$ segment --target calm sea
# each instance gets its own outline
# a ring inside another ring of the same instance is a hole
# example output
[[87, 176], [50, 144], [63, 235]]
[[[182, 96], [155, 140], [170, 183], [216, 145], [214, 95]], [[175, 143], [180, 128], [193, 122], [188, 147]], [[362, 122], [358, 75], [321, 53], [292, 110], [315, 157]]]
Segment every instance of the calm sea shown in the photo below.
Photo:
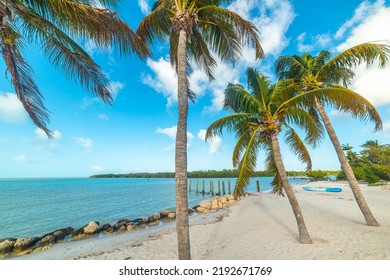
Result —
[[[123, 218], [133, 219], [141, 217], [146, 217], [161, 210], [175, 207], [175, 194], [174, 179], [168, 179], [152, 178], [148, 179], [122, 178], [93, 179], [89, 178], [69, 178], [65, 179], [0, 179], [0, 238], [31, 236], [39, 236], [57, 229], [71, 226], [76, 229], [92, 221], [98, 221], [102, 223], [114, 223]], [[192, 191], [189, 195], [189, 207], [193, 206], [207, 198], [195, 193], [196, 180], [198, 181], [200, 191], [202, 186], [202, 179], [196, 179], [191, 179]], [[256, 191], [256, 180], [260, 181], [262, 192], [270, 188], [271, 177], [254, 178], [246, 191]], [[206, 192], [209, 188], [210, 180], [214, 181], [216, 191], [218, 179], [205, 179]], [[232, 191], [236, 179], [219, 179], [225, 181], [227, 192], [228, 180], [231, 181]], [[303, 182], [305, 180], [291, 180], [291, 184]]]

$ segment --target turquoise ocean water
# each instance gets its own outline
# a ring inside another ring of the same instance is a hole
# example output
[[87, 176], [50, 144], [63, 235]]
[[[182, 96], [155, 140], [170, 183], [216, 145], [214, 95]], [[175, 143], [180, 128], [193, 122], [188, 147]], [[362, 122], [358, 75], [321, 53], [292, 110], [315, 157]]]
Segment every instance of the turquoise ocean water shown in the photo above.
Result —
[[[64, 227], [71, 226], [76, 229], [92, 221], [98, 221], [102, 223], [114, 223], [123, 218], [133, 219], [141, 217], [146, 217], [161, 210], [175, 207], [175, 180], [167, 178], [111, 178], [103, 179], [81, 178], [68, 178], [64, 179], [0, 179], [0, 239], [9, 237], [40, 236], [44, 234]], [[202, 187], [202, 179], [191, 179], [192, 191], [189, 195], [189, 208], [211, 196], [196, 195], [195, 190], [196, 180], [198, 180], [200, 191]], [[260, 181], [262, 191], [269, 189], [272, 178], [268, 177], [254, 178], [246, 191], [256, 191], [256, 180]], [[227, 192], [228, 180], [231, 181], [232, 191], [236, 179], [205, 179], [206, 192], [209, 188], [210, 180], [214, 180], [214, 189], [218, 189], [217, 180], [225, 181]], [[305, 182], [305, 180], [293, 179], [290, 184]]]

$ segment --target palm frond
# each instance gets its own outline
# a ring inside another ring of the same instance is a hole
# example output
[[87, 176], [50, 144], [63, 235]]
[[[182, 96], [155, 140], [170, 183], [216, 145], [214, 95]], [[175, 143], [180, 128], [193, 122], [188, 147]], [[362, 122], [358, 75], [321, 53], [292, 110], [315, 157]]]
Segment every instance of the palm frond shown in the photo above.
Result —
[[277, 194], [281, 196], [284, 196], [283, 192], [283, 188], [282, 181], [280, 176], [275, 162], [272, 148], [270, 142], [265, 148], [266, 152], [266, 156], [264, 162], [265, 166], [265, 170], [269, 172], [274, 174], [273, 180], [271, 182], [271, 186], [273, 189], [273, 193]]
[[312, 168], [312, 164], [311, 160], [310, 155], [303, 141], [292, 127], [289, 127], [286, 131], [284, 138], [286, 142], [290, 147], [291, 151], [296, 155], [297, 155], [300, 161], [306, 163], [306, 171], [310, 171]]
[[[210, 80], [215, 79], [211, 71], [216, 67], [217, 63], [211, 54], [208, 48], [207, 44], [204, 40], [201, 33], [199, 33], [197, 29], [193, 28], [192, 34], [192, 38], [187, 47], [189, 51], [188, 52], [188, 56], [205, 71]], [[177, 53], [174, 49], [171, 53]]]
[[342, 52], [335, 56], [331, 59], [322, 67], [320, 71], [319, 76], [328, 76], [334, 69], [341, 68], [350, 68], [364, 63], [368, 66], [373, 65], [376, 60], [379, 64], [379, 67], [385, 67], [389, 63], [390, 59], [390, 48], [389, 44], [379, 43], [365, 43], [354, 46]]
[[215, 16], [215, 14], [208, 14], [203, 13], [200, 22], [197, 28], [204, 39], [208, 44], [213, 51], [224, 61], [230, 61], [235, 62], [239, 57], [241, 53], [241, 47], [240, 40], [236, 31], [233, 25], [226, 21]]
[[[16, 41], [12, 44], [1, 44], [2, 55], [5, 61], [8, 73], [10, 73], [12, 83], [15, 90], [15, 93], [33, 122], [46, 133], [48, 137], [52, 137], [51, 132], [47, 127], [47, 123], [49, 122], [48, 112], [43, 103], [43, 99], [42, 95], [33, 79], [33, 72], [31, 68], [24, 59], [21, 54]], [[7, 28], [1, 31], [6, 31]], [[1, 39], [4, 43], [4, 38]]]
[[233, 151], [232, 162], [234, 167], [239, 166], [239, 163], [242, 157], [242, 154], [245, 150], [248, 145], [251, 138], [251, 129], [247, 128], [239, 137]]
[[257, 161], [257, 155], [260, 142], [258, 138], [258, 132], [262, 129], [259, 127], [254, 130], [248, 143], [245, 151], [237, 169], [238, 171], [238, 180], [237, 178], [234, 194], [236, 196], [240, 196], [244, 194], [244, 191], [250, 182], [250, 178], [254, 175], [255, 170]]
[[[315, 120], [312, 115], [303, 108], [295, 107], [288, 107], [286, 115], [286, 121], [285, 119], [286, 124], [292, 124], [297, 126], [306, 132], [306, 136], [305, 141], [314, 146], [318, 145], [324, 138], [324, 132], [323, 127], [319, 119]], [[290, 127], [289, 125], [289, 129], [293, 129]], [[317, 116], [319, 118], [318, 113]]]
[[208, 140], [217, 135], [222, 135], [224, 129], [225, 129], [230, 132], [234, 132], [237, 130], [237, 126], [238, 126], [242, 125], [243, 121], [247, 120], [249, 115], [250, 114], [244, 113], [236, 113], [238, 114], [233, 114], [219, 119], [212, 123], [208, 128], [206, 132], [206, 140]]
[[91, 91], [103, 100], [108, 103], [112, 102], [111, 91], [111, 87], [110, 82], [101, 69], [85, 51], [72, 39], [50, 22], [32, 11], [27, 12], [23, 10], [19, 10], [19, 14], [24, 20], [23, 29], [28, 31], [29, 36], [35, 36], [35, 39], [39, 38], [42, 42], [44, 46], [44, 53], [55, 66], [61, 69], [66, 77], [72, 80], [78, 80], [82, 86]]
[[372, 121], [375, 125], [374, 131], [382, 130], [383, 125], [379, 114], [373, 105], [366, 99], [357, 93], [347, 88], [340, 86], [335, 87], [315, 89], [301, 94], [287, 101], [285, 105], [288, 106], [303, 106], [305, 102], [311, 101], [314, 102], [316, 98], [320, 103], [335, 107], [337, 109], [348, 113], [364, 122]]
[[278, 58], [275, 64], [275, 71], [278, 77], [278, 79], [284, 80], [294, 78], [294, 79], [298, 79], [304, 76], [307, 72], [305, 65], [302, 62], [300, 57], [296, 55], [292, 55], [294, 56], [282, 56]]
[[255, 96], [259, 103], [259, 109], [266, 110], [266, 105], [268, 102], [268, 97], [271, 85], [270, 79], [266, 76], [260, 73], [254, 68], [248, 67], [246, 72], [247, 74], [247, 80], [248, 88], [253, 96]]
[[225, 90], [224, 108], [231, 109], [235, 112], [240, 112], [255, 113], [259, 111], [262, 105], [257, 98], [246, 91], [241, 85], [237, 84], [229, 84]]
[[161, 1], [156, 1], [151, 12], [146, 16], [139, 25], [137, 29], [137, 34], [143, 38], [146, 42], [151, 43], [156, 39], [163, 40], [169, 36], [176, 36], [178, 37], [176, 33], [171, 33], [173, 26], [172, 20], [174, 13], [169, 7], [168, 3], [164, 3]]
[[231, 11], [220, 6], [214, 5], [199, 7], [199, 13], [201, 18], [210, 22], [214, 22], [213, 18], [214, 19], [221, 19], [216, 21], [218, 23], [225, 22], [233, 25], [236, 34], [242, 45], [246, 45], [255, 49], [256, 59], [264, 58], [264, 52], [261, 46], [259, 39], [258, 31], [256, 27], [250, 22], [244, 19], [237, 14]]
[[29, 8], [59, 27], [72, 37], [76, 37], [88, 40], [93, 40], [99, 47], [106, 48], [110, 48], [118, 50], [121, 55], [136, 53], [139, 57], [144, 58], [149, 56], [150, 52], [146, 44], [138, 34], [133, 30], [123, 21], [119, 17], [117, 13], [105, 8], [98, 8], [90, 4], [90, 1], [53, 0], [39, 1], [25, 0], [26, 6], [19, 3], [11, 4], [18, 10], [24, 10], [28, 13]]

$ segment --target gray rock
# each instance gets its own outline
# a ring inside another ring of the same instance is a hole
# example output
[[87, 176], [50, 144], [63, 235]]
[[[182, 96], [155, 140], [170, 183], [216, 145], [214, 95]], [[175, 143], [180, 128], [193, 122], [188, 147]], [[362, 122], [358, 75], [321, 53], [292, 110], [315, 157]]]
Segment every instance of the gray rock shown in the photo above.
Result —
[[196, 210], [197, 212], [202, 214], [206, 214], [210, 213], [210, 210], [202, 207], [200, 206], [196, 208]]
[[47, 235], [42, 238], [41, 237], [40, 246], [46, 246], [56, 243], [56, 237], [52, 234], [48, 234], [50, 235]]
[[150, 216], [148, 216], [147, 222], [148, 224], [153, 223], [159, 220], [159, 216], [158, 214], [154, 214]]
[[138, 218], [136, 219], [131, 221], [133, 224], [137, 226], [146, 224], [147, 222], [147, 220], [142, 218]]
[[0, 255], [4, 255], [13, 251], [14, 245], [16, 241], [17, 240], [9, 239], [2, 239], [2, 241], [0, 243]]
[[161, 211], [160, 212], [160, 218], [162, 218], [163, 219], [168, 217], [168, 216], [171, 212], [168, 210], [163, 210]]
[[101, 231], [107, 234], [112, 233], [113, 231], [113, 227], [109, 224], [105, 224], [101, 227]]
[[168, 214], [167, 218], [170, 219], [175, 219], [176, 217], [176, 213], [172, 212]]
[[86, 235], [91, 235], [98, 234], [100, 230], [99, 223], [100, 222], [91, 222], [85, 226], [83, 230], [83, 234]]
[[14, 249], [12, 249], [16, 252], [21, 252], [30, 248], [34, 246], [40, 239], [37, 237], [25, 237], [21, 238], [18, 238], [15, 243], [14, 245]]
[[212, 206], [212, 202], [209, 200], [205, 200], [201, 202], [200, 202], [199, 206], [205, 209], [206, 209], [210, 210]]

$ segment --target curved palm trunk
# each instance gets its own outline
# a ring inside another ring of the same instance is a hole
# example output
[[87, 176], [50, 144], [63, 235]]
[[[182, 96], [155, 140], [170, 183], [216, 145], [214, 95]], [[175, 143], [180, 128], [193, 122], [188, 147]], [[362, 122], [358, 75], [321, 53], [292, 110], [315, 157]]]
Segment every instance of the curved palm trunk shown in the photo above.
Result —
[[188, 105], [188, 101], [186, 67], [186, 51], [187, 35], [185, 31], [181, 30], [179, 34], [179, 41], [177, 58], [178, 64], [177, 68], [178, 80], [178, 118], [175, 153], [175, 168], [176, 190], [176, 225], [178, 244], [178, 258], [187, 260], [191, 259], [190, 249], [189, 226], [188, 208], [187, 185], [187, 125]]
[[345, 155], [341, 145], [330, 121], [322, 105], [315, 99], [316, 106], [324, 123], [326, 129], [335, 149], [343, 171], [345, 174], [357, 203], [359, 206], [366, 220], [368, 226], [380, 226], [371, 212], [365, 200], [355, 176], [347, 158]]
[[285, 191], [288, 198], [294, 214], [297, 222], [299, 233], [299, 239], [300, 243], [305, 244], [311, 244], [313, 243], [306, 227], [301, 210], [293, 190], [289, 183], [288, 179], [282, 159], [280, 149], [279, 142], [277, 138], [277, 134], [275, 133], [271, 135], [272, 149], [274, 155], [274, 159], [277, 169], [282, 181], [283, 188]]

